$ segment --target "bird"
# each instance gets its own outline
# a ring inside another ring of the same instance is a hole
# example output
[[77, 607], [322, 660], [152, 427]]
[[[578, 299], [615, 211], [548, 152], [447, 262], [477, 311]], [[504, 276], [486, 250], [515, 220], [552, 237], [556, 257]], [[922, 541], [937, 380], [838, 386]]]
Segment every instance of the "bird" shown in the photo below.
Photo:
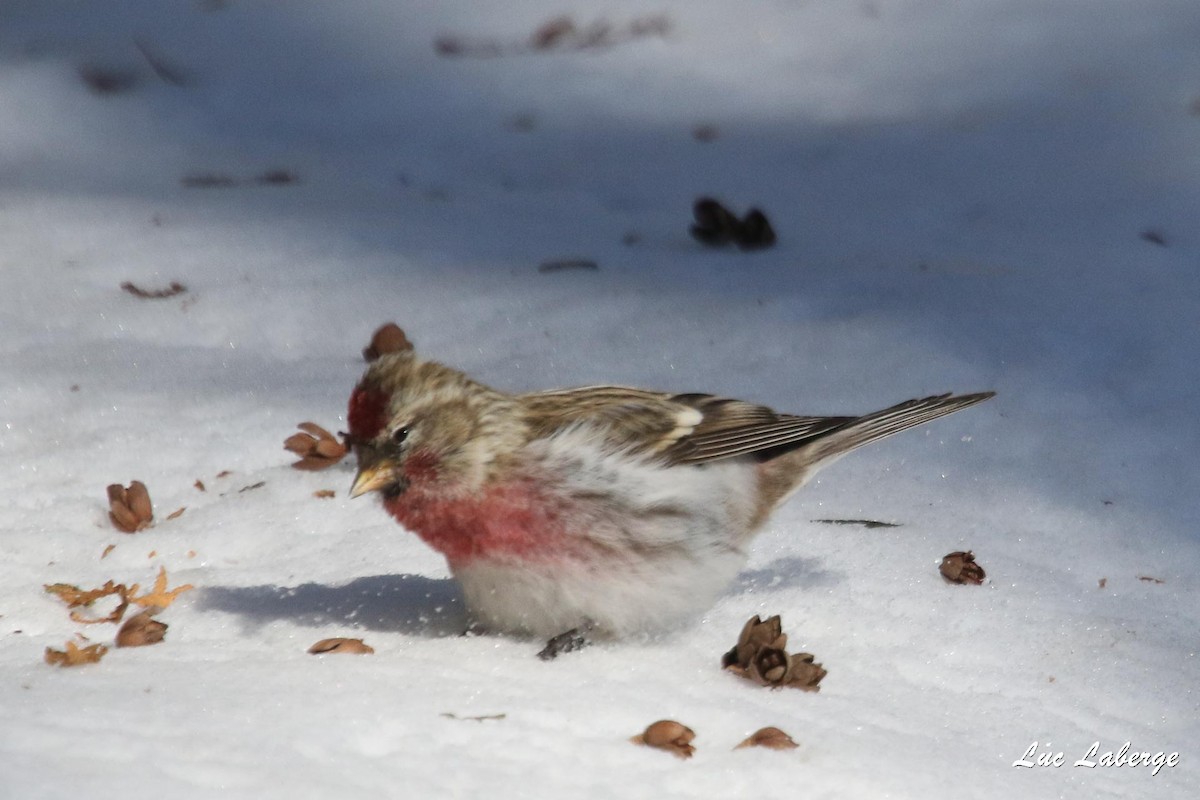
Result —
[[447, 365], [421, 358], [407, 340], [403, 348], [375, 359], [351, 393], [345, 438], [356, 454], [358, 470], [349, 496], [379, 495], [388, 514], [441, 555], [461, 588], [471, 623], [489, 632], [549, 638], [539, 655], [546, 660], [594, 641], [666, 630], [692, 619], [712, 606], [746, 563], [748, 543], [776, 509], [820, 469], [858, 447], [987, 400], [994, 392], [936, 395], [909, 400], [863, 416], [803, 416], [781, 413], [753, 403], [702, 393], [671, 393], [619, 386], [596, 386], [518, 393], [496, 390]]

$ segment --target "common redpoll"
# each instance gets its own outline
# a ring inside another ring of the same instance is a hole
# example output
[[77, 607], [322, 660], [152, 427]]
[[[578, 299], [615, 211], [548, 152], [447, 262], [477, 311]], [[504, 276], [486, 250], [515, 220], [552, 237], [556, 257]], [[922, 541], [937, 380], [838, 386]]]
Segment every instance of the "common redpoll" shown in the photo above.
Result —
[[455, 369], [417, 357], [410, 347], [373, 362], [350, 398], [348, 422], [360, 468], [350, 496], [378, 491], [390, 515], [443, 555], [463, 590], [469, 614], [487, 629], [554, 637], [555, 646], [569, 649], [581, 629], [607, 637], [664, 628], [708, 608], [743, 566], [746, 545], [771, 512], [819, 469], [852, 449], [985, 400], [992, 392], [919, 398], [859, 417], [808, 417], [783, 414], [750, 403], [703, 394], [669, 394], [612, 385], [511, 395], [482, 385]]

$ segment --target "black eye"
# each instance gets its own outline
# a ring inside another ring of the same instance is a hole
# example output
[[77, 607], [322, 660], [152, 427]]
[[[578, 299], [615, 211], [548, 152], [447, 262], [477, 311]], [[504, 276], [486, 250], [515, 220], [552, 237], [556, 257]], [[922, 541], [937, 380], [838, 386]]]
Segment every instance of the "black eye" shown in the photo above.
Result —
[[405, 442], [410, 432], [408, 426], [396, 429], [391, 436], [393, 443], [400, 445]]

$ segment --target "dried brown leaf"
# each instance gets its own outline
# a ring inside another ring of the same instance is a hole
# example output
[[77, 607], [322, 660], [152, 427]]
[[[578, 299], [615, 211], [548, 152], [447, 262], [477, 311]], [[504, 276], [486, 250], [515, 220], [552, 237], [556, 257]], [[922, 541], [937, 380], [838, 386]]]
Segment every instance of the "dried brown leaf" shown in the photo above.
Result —
[[167, 589], [168, 581], [165, 567], [161, 567], [153, 588], [144, 596], [135, 596], [136, 586], [129, 591], [129, 601], [143, 607], [167, 608], [177, 599], [179, 595], [194, 588], [191, 584], [186, 584], [171, 590]]
[[125, 596], [128, 588], [123, 584], [115, 584], [110, 579], [100, 588], [88, 590], [83, 590], [74, 585], [62, 583], [44, 585], [44, 590], [48, 593], [53, 594], [65, 602], [69, 608], [88, 607], [97, 600], [104, 597], [115, 595]]
[[168, 520], [172, 520], [177, 518], [181, 516], [186, 510], [186, 506], [179, 508], [170, 514], [165, 518]]
[[69, 616], [72, 621], [82, 624], [113, 623], [121, 621], [129, 605], [129, 601], [123, 598], [121, 602], [107, 615], [103, 617], [92, 617], [85, 615], [78, 611], [73, 610], [69, 612]]
[[68, 667], [78, 666], [83, 664], [99, 662], [109, 649], [105, 646], [100, 644], [94, 644], [81, 648], [72, 641], [67, 641], [64, 652], [47, 647], [45, 651], [44, 658], [47, 664]]
[[320, 499], [328, 499], [336, 497], [336, 491], [329, 489], [322, 489], [314, 492], [313, 497]]

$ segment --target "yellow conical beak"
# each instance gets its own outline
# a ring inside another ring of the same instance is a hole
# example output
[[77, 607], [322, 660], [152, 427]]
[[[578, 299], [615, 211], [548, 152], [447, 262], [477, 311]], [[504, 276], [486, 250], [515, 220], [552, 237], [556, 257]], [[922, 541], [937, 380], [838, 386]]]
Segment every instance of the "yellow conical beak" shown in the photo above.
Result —
[[373, 491], [380, 491], [395, 482], [391, 465], [386, 462], [376, 462], [378, 463], [366, 466], [360, 469], [350, 490], [350, 497], [355, 498]]

